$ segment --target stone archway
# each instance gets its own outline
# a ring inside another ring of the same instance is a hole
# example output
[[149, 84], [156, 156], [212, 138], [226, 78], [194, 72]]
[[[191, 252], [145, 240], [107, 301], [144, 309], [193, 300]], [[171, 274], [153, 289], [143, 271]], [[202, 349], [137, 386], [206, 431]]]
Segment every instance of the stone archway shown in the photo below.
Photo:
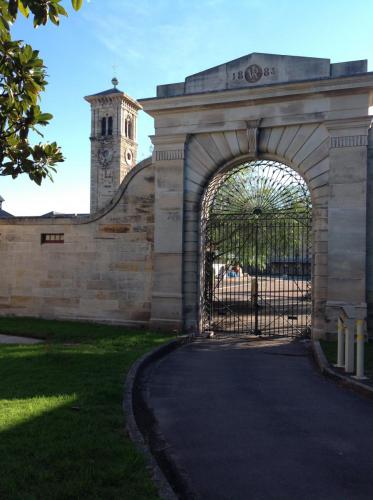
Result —
[[[184, 274], [183, 278], [184, 294], [184, 305], [186, 328], [196, 328], [200, 320], [197, 304], [199, 303], [199, 242], [198, 237], [201, 200], [205, 189], [211, 179], [220, 168], [228, 168], [249, 159], [274, 159], [290, 166], [305, 179], [311, 194], [313, 210], [313, 220], [312, 237], [314, 242], [313, 257], [314, 266], [313, 273], [313, 331], [323, 331], [325, 327], [325, 317], [326, 297], [323, 285], [327, 277], [327, 249], [319, 243], [325, 240], [328, 213], [329, 165], [329, 139], [327, 131], [323, 124], [312, 124], [256, 130], [255, 126], [251, 129], [216, 133], [195, 135], [189, 140], [186, 151], [184, 223]], [[250, 134], [258, 139], [254, 147], [256, 151], [250, 152]]]
[[[155, 221], [154, 274], [151, 325], [155, 327], [197, 332], [199, 325], [199, 236], [200, 204], [205, 187], [220, 167], [249, 159], [274, 159], [287, 165], [304, 177], [311, 192], [313, 209], [314, 269], [313, 285], [314, 297], [313, 337], [317, 338], [335, 332], [337, 315], [342, 304], [366, 308], [367, 218], [367, 197], [368, 135], [372, 119], [369, 113], [373, 97], [373, 77], [366, 71], [366, 63], [330, 64], [329, 60], [278, 56], [263, 54], [250, 55], [186, 78], [185, 82], [158, 87], [156, 98], [140, 101], [146, 111], [155, 118], [154, 154], [155, 178]], [[246, 70], [253, 65], [272, 69], [267, 78], [256, 81], [246, 78]]]

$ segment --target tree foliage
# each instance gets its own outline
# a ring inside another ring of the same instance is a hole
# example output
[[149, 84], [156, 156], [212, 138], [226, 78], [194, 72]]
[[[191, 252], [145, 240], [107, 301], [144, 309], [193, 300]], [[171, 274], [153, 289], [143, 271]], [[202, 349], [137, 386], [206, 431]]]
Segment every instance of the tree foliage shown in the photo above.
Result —
[[[40, 94], [44, 91], [47, 84], [46, 77], [46, 69], [38, 52], [29, 45], [20, 40], [12, 40], [11, 33], [11, 26], [16, 20], [19, 12], [26, 17], [32, 16], [34, 27], [47, 24], [50, 20], [55, 26], [59, 24], [60, 16], [67, 16], [67, 12], [61, 4], [61, 0], [0, 0], [0, 175], [15, 178], [20, 174], [25, 173], [29, 175], [30, 179], [40, 185], [45, 176], [51, 178], [51, 173], [56, 171], [55, 166], [64, 160], [62, 153], [56, 142], [31, 145], [29, 138], [30, 130], [44, 137], [38, 127], [47, 125], [53, 116], [42, 111], [38, 103], [40, 99]], [[75, 10], [79, 10], [84, 0], [71, 0], [72, 5]]]

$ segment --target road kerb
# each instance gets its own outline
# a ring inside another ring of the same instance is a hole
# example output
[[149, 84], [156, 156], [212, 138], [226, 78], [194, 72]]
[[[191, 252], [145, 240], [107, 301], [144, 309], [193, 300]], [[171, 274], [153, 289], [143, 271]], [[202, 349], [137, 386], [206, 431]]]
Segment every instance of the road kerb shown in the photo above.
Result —
[[320, 342], [312, 339], [311, 343], [313, 352], [314, 358], [321, 372], [326, 376], [336, 381], [345, 387], [347, 387], [365, 396], [373, 399], [373, 387], [367, 385], [345, 375], [339, 373], [334, 370], [330, 365], [322, 349]]

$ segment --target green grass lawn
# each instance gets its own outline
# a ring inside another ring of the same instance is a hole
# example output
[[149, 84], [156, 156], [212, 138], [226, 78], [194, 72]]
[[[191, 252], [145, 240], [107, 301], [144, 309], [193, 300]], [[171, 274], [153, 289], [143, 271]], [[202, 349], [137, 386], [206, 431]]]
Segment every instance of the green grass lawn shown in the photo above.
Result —
[[126, 434], [122, 409], [122, 400], [125, 375], [134, 361], [146, 352], [171, 338], [167, 335], [125, 329], [120, 327], [69, 322], [60, 322], [31, 319], [0, 318], [0, 333], [38, 337], [46, 340], [45, 344], [24, 346], [12, 345], [0, 345], [0, 498], [5, 500], [94, 499], [158, 499], [156, 490], [145, 467], [145, 460], [135, 449]]
[[[320, 343], [329, 363], [334, 364], [337, 362], [337, 341], [325, 341], [321, 340]], [[373, 379], [373, 342], [371, 341], [365, 344], [365, 368], [366, 376]]]

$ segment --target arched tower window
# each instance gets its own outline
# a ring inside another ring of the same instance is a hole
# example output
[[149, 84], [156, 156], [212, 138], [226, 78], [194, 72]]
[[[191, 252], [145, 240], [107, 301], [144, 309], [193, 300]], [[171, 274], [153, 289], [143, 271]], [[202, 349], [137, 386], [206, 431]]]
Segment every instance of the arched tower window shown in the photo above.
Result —
[[101, 119], [101, 135], [104, 136], [106, 135], [106, 119], [105, 117]]
[[131, 119], [129, 117], [128, 122], [128, 137], [131, 139], [133, 139], [133, 123]]
[[108, 119], [108, 135], [112, 135], [113, 133], [113, 119], [114, 118], [110, 117]]
[[126, 118], [125, 121], [125, 136], [128, 137], [128, 118]]

